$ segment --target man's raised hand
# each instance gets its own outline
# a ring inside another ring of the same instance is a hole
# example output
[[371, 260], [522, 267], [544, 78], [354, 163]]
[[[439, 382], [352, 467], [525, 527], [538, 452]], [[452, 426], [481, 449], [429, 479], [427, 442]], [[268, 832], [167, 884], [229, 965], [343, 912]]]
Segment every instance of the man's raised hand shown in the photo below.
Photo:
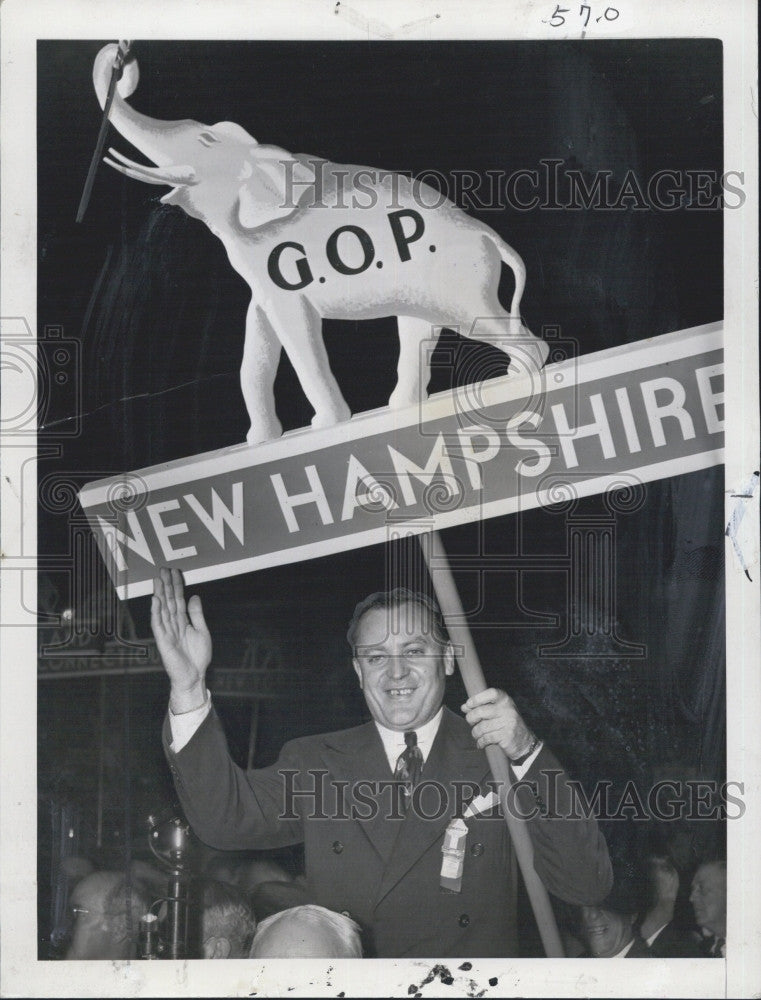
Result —
[[205, 675], [211, 660], [212, 646], [211, 637], [205, 622], [200, 599], [197, 595], [192, 597], [186, 607], [182, 577], [177, 569], [161, 568], [159, 576], [154, 579], [154, 593], [151, 606], [151, 626], [163, 664], [171, 682], [170, 707], [173, 713], [179, 714], [201, 706], [206, 698]]

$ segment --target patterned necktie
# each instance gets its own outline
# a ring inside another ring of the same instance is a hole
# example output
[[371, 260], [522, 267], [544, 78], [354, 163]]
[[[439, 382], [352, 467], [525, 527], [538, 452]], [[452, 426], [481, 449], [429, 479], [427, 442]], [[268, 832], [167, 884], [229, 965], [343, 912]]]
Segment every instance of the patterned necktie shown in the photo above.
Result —
[[394, 779], [402, 785], [403, 794], [401, 804], [404, 811], [408, 809], [412, 791], [420, 779], [423, 763], [422, 753], [417, 744], [417, 734], [413, 731], [404, 732], [404, 738], [406, 746], [405, 750], [399, 755], [394, 772]]

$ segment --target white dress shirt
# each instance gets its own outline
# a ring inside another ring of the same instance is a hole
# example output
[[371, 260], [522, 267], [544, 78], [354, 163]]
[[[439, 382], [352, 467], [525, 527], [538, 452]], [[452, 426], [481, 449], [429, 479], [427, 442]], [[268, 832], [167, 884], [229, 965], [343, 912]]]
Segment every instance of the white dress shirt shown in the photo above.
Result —
[[175, 715], [169, 708], [169, 718], [172, 741], [169, 748], [177, 754], [188, 743], [211, 710], [211, 701], [210, 692], [206, 688], [205, 695], [205, 700], [202, 705], [193, 710]]
[[632, 938], [624, 948], [614, 955], [608, 957], [617, 958], [621, 958], [625, 957], [634, 944], [634, 938]]
[[[375, 725], [379, 732], [390, 768], [393, 774], [400, 755], [406, 748], [403, 732], [388, 729], [376, 720]], [[443, 713], [443, 706], [433, 718], [423, 725], [414, 730], [417, 736], [417, 745], [421, 751], [424, 764], [427, 759], [440, 724]]]
[[646, 942], [649, 948], [656, 939], [665, 928], [669, 922], [667, 922], [662, 925], [652, 934], [646, 938]]

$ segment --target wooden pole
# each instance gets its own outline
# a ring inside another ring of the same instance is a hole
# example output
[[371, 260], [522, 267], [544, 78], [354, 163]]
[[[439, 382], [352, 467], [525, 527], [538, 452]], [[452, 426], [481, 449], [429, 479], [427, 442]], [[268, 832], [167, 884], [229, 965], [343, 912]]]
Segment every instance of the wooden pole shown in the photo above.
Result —
[[[418, 536], [431, 581], [451, 639], [458, 653], [457, 660], [468, 698], [486, 690], [487, 685], [470, 631], [465, 621], [464, 612], [443, 544], [437, 531], [433, 530], [428, 534]], [[525, 823], [507, 808], [507, 798], [512, 781], [507, 757], [501, 747], [492, 744], [485, 751], [494, 779], [499, 785], [502, 808], [547, 957], [564, 957], [564, 952], [547, 891], [536, 873], [533, 864], [533, 846]]]

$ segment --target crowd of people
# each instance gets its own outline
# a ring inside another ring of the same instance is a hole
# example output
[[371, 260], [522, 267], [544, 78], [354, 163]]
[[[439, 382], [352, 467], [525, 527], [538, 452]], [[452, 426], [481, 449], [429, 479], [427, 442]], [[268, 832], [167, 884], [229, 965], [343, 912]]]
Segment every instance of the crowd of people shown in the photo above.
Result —
[[[348, 914], [334, 911], [310, 901], [303, 875], [293, 876], [271, 858], [244, 858], [213, 853], [190, 882], [188, 922], [188, 956], [208, 959], [275, 958], [363, 958], [362, 930]], [[691, 873], [680, 871], [672, 858], [664, 854], [651, 854], [643, 861], [637, 878], [616, 882], [605, 900], [598, 905], [558, 906], [558, 920], [567, 957], [689, 958], [726, 956], [726, 862], [709, 859]], [[135, 861], [127, 871], [94, 871], [87, 861], [77, 858], [67, 863], [71, 922], [67, 948], [60, 956], [69, 959], [125, 960], [144, 957], [165, 958], [167, 874], [146, 863]], [[156, 919], [152, 955], [143, 955], [145, 916]]]
[[710, 860], [698, 865], [691, 877], [688, 872], [681, 872], [672, 858], [665, 854], [651, 854], [646, 857], [636, 880], [616, 883], [607, 898], [597, 906], [582, 906], [564, 929], [566, 955], [582, 957], [677, 958], [726, 957], [726, 863], [722, 860]]
[[[281, 866], [268, 858], [251, 860], [213, 856], [204, 863], [200, 872], [187, 878], [187, 900], [181, 919], [185, 957], [211, 959], [298, 957], [363, 957], [359, 928], [348, 916], [308, 902], [302, 878], [292, 876]], [[133, 861], [126, 871], [97, 871], [83, 858], [72, 858], [66, 864], [70, 919], [64, 948], [60, 949], [61, 958], [83, 960], [116, 960], [169, 957], [169, 874], [143, 861]]]

